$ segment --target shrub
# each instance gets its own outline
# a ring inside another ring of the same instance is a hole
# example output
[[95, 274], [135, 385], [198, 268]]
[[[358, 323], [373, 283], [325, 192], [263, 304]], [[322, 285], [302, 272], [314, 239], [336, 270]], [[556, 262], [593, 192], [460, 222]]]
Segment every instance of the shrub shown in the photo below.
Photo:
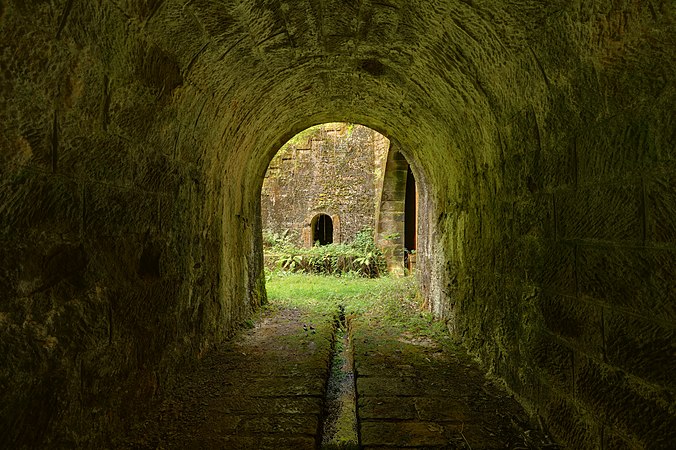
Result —
[[374, 278], [386, 273], [386, 264], [382, 254], [373, 241], [372, 232], [369, 228], [360, 232], [350, 244], [332, 244], [321, 246], [317, 245], [309, 249], [301, 248], [290, 245], [281, 246], [281, 244], [273, 247], [276, 254], [278, 268], [293, 272], [338, 275], [353, 273], [363, 277]]

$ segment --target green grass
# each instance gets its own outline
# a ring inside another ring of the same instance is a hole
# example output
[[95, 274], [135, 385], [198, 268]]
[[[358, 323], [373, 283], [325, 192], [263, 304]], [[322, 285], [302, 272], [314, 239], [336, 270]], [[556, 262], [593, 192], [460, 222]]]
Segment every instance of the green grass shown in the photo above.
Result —
[[354, 276], [330, 276], [300, 273], [276, 272], [267, 277], [266, 287], [270, 306], [294, 308], [317, 314], [334, 314], [337, 310], [339, 305], [344, 305], [347, 313], [362, 313], [374, 307], [378, 293], [387, 291], [394, 280], [388, 277], [371, 279]]
[[433, 337], [447, 335], [444, 323], [436, 321], [424, 308], [413, 277], [398, 278], [386, 277], [372, 279], [353, 276], [330, 276], [283, 272], [275, 272], [268, 275], [266, 285], [269, 303], [267, 308], [296, 308], [312, 316], [334, 317], [337, 313], [339, 305], [343, 305], [346, 315], [356, 317], [374, 324], [393, 326], [420, 335]]

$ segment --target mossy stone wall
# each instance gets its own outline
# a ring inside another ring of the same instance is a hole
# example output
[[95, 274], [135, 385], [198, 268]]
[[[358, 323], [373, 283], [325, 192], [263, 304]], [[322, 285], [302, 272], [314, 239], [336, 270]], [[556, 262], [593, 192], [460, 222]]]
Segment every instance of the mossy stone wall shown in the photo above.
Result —
[[382, 182], [382, 166], [389, 147], [389, 141], [377, 132], [361, 125], [333, 123], [308, 130], [286, 144], [275, 156], [268, 167], [262, 189], [261, 205], [264, 228], [281, 235], [286, 233], [298, 246], [312, 246], [312, 220], [319, 214], [327, 214], [334, 219], [333, 243], [350, 243], [359, 231], [367, 228], [374, 229], [378, 189]]
[[7, 0], [0, 2], [0, 370], [0, 447], [90, 446], [111, 441], [171, 386], [177, 373], [229, 335], [263, 298], [260, 195], [264, 174], [275, 152], [295, 134], [317, 123], [344, 121], [368, 125], [395, 142], [411, 165], [423, 195], [419, 271], [429, 307], [545, 424], [561, 442], [573, 448], [669, 448], [676, 440], [674, 367], [676, 266], [675, 48], [673, 1], [637, 2], [606, 0], [540, 2], [535, 0], [346, 2], [330, 0], [304, 0], [295, 2], [150, 0], [138, 1]]

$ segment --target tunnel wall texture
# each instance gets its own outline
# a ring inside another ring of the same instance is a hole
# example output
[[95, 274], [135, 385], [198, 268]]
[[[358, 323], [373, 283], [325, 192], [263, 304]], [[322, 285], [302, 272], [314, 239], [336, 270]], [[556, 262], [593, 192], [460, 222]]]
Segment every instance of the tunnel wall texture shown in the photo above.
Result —
[[128, 427], [144, 404], [170, 385], [178, 368], [188, 366], [211, 345], [231, 333], [235, 323], [251, 310], [243, 299], [225, 306], [219, 278], [223, 254], [221, 209], [224, 201], [218, 190], [223, 179], [212, 176], [201, 160], [207, 130], [194, 126], [200, 116], [215, 113], [199, 91], [185, 82], [177, 59], [143, 36], [141, 18], [153, 9], [149, 6], [117, 6], [111, 2], [0, 2], [0, 106], [0, 158], [2, 174], [0, 189], [0, 265], [0, 444], [1, 448], [85, 445]]
[[0, 1], [0, 240], [0, 447], [94, 445], [118, 437], [210, 347], [224, 340], [263, 299], [260, 193], [267, 164], [285, 141], [309, 126], [328, 121], [350, 121], [368, 126], [397, 141], [421, 185], [420, 283], [431, 310], [538, 416], [558, 440], [572, 448], [669, 448], [676, 440], [675, 377], [676, 183], [674, 103], [675, 43], [672, 2], [605, 0], [573, 1], [342, 1], [77, 0]]

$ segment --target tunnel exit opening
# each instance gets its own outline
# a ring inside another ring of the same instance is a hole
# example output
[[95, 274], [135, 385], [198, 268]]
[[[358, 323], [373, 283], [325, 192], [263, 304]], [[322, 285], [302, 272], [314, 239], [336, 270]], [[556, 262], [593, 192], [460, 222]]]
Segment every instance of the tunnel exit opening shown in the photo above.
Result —
[[[347, 296], [339, 305], [341, 319], [334, 324], [331, 367], [321, 427], [322, 440], [328, 445], [349, 441], [358, 447], [356, 388], [356, 376], [354, 372], [350, 324], [345, 318], [345, 309], [353, 310], [352, 300], [357, 304], [364, 299], [350, 289], [365, 289], [367, 279], [393, 274], [397, 277], [413, 272], [418, 244], [418, 194], [414, 172], [398, 146], [381, 134], [365, 126], [345, 123], [329, 123], [309, 128], [293, 137], [279, 149], [268, 165], [261, 191], [261, 213], [265, 268], [271, 276], [266, 278], [266, 291], [271, 302], [305, 301], [295, 286], [303, 285], [302, 291], [311, 291], [312, 304], [322, 304], [324, 308]], [[403, 302], [403, 298], [414, 298], [419, 279], [412, 278], [395, 280], [385, 278], [375, 289], [383, 292], [382, 298], [375, 298], [374, 303]], [[397, 286], [403, 282], [395, 300], [387, 296], [385, 285]], [[310, 340], [315, 332], [314, 323], [308, 323], [302, 327]], [[362, 275], [347, 288], [343, 275]], [[304, 275], [333, 275], [320, 280]], [[319, 286], [332, 285], [326, 291]]]
[[[260, 197], [265, 266], [269, 270], [276, 270], [281, 267], [277, 260], [283, 256], [270, 254], [268, 250], [278, 244], [289, 246], [304, 249], [335, 244], [360, 246], [361, 250], [370, 249], [360, 257], [369, 262], [369, 270], [362, 275], [371, 277], [388, 273], [399, 277], [419, 267], [419, 216], [426, 213], [426, 209], [419, 206], [419, 187], [415, 169], [406, 158], [400, 145], [367, 126], [348, 123], [326, 123], [308, 128], [289, 139], [277, 152], [267, 166]], [[370, 265], [371, 257], [384, 261], [379, 269], [377, 261]], [[296, 264], [293, 271], [303, 271], [307, 269]], [[360, 272], [348, 264], [342, 269]]]
[[274, 240], [285, 240], [287, 244], [303, 249], [334, 244], [354, 245], [359, 241], [363, 247], [368, 240], [375, 251], [374, 235], [383, 185], [383, 170], [390, 147], [390, 141], [379, 133], [365, 126], [347, 123], [326, 123], [308, 128], [294, 136], [281, 147], [268, 165], [261, 192], [261, 205], [262, 227], [265, 242], [272, 244]]

